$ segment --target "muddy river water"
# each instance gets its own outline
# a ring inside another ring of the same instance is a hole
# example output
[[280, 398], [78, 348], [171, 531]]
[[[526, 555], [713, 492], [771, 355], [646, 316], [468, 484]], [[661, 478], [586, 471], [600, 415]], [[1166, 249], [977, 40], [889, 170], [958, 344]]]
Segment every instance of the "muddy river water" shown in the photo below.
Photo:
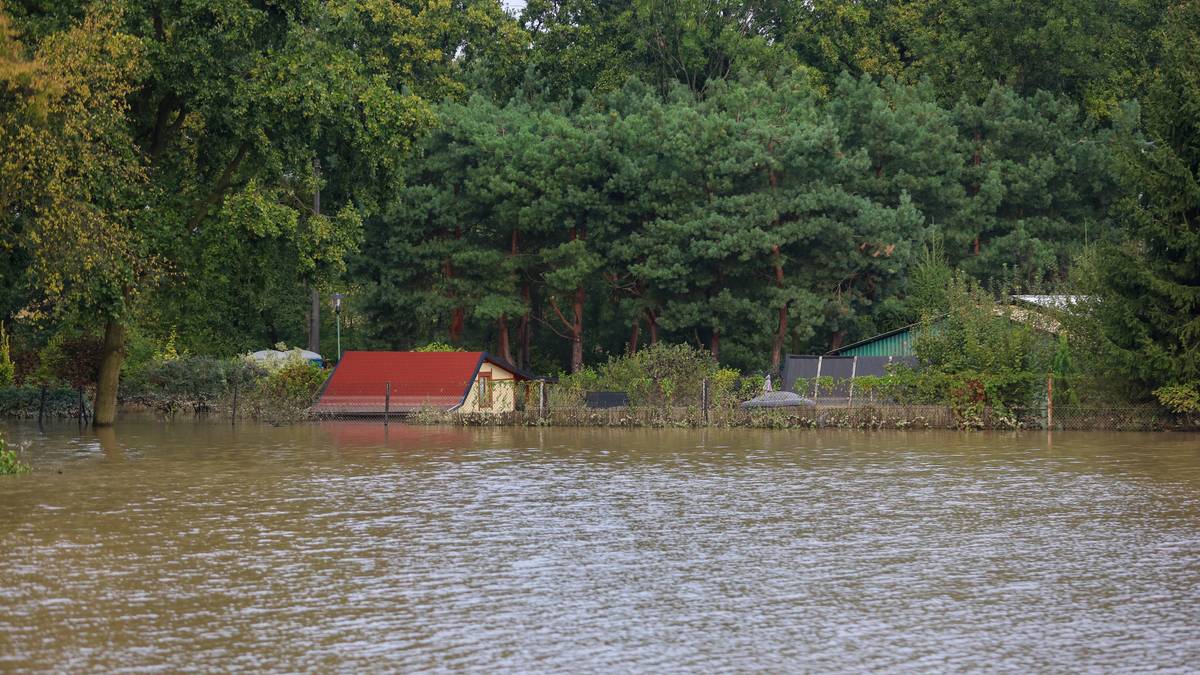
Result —
[[0, 422], [0, 430], [34, 467], [32, 475], [0, 478], [0, 671], [202, 670], [343, 671], [485, 670], [554, 672], [775, 671], [1113, 671], [1200, 668], [1200, 436], [1153, 434], [629, 430], [540, 428], [470, 429], [339, 422], [285, 427], [135, 420], [99, 435], [70, 424], [46, 427]]

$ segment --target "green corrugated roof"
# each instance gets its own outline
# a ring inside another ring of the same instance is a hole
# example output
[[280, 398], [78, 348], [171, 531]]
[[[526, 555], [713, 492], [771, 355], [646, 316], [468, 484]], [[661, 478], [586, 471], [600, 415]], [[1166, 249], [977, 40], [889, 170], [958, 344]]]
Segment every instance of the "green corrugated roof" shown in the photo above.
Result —
[[915, 356], [913, 349], [913, 342], [918, 324], [911, 324], [830, 351], [826, 355], [851, 356]]
[[837, 350], [838, 355], [843, 356], [915, 356], [912, 345], [914, 334], [908, 327], [897, 332], [886, 334], [857, 343], [848, 347]]

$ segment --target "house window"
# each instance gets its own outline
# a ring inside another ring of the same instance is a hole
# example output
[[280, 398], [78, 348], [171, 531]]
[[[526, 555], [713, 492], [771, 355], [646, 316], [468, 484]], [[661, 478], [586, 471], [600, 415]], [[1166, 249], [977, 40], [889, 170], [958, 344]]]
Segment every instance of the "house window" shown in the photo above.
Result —
[[493, 404], [493, 389], [490, 374], [481, 374], [477, 380], [478, 406], [481, 409], [490, 409]]

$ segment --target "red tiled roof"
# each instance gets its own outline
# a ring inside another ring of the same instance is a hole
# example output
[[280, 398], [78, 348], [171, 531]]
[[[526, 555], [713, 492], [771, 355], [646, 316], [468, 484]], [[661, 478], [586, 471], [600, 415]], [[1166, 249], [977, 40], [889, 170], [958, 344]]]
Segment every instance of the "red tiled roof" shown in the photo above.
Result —
[[424, 408], [449, 409], [460, 404], [468, 392], [481, 363], [486, 359], [508, 370], [512, 367], [488, 356], [486, 352], [345, 352], [326, 384], [316, 408], [319, 413], [383, 413], [387, 384], [391, 384], [389, 410], [399, 412]]

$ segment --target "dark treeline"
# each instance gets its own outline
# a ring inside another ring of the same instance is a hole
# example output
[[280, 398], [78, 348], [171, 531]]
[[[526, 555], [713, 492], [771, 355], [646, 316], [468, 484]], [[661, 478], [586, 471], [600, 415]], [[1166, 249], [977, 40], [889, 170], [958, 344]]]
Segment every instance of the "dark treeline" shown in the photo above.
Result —
[[920, 318], [911, 269], [931, 250], [993, 291], [1069, 292], [1088, 295], [1090, 311], [1071, 334], [1098, 368], [1134, 392], [1200, 380], [1200, 4], [1196, 0], [1047, 2], [935, 0], [781, 2], [777, 0], [531, 0], [520, 16], [507, 16], [495, 0], [220, 1], [201, 3], [0, 2], [0, 318], [10, 329], [19, 372], [33, 378], [40, 354], [55, 345], [94, 335], [99, 356], [98, 421], [123, 368], [170, 347], [221, 356], [286, 342], [335, 351], [327, 298], [347, 293], [343, 344], [351, 348], [407, 348], [438, 340], [493, 350], [540, 371], [573, 370], [655, 341], [691, 342], [740, 370], [768, 370], [787, 351], [820, 352]]
[[641, 341], [694, 342], [737, 368], [777, 367], [782, 351], [825, 351], [843, 342], [914, 322], [920, 317], [907, 300], [908, 269], [929, 241], [940, 240], [951, 262], [988, 283], [1041, 289], [1063, 281], [1071, 258], [1112, 228], [1106, 213], [1114, 195], [1109, 130], [1094, 128], [1071, 102], [1044, 93], [1023, 97], [998, 84], [980, 102], [941, 106], [932, 87], [842, 76], [824, 93], [803, 75], [787, 74], [768, 79], [747, 75], [709, 84], [703, 94], [673, 84], [665, 96], [635, 78], [614, 92], [569, 106], [524, 94], [501, 104], [483, 96], [439, 107], [440, 126], [420, 148], [421, 157], [389, 212], [369, 222], [358, 278], [367, 282], [366, 311], [383, 336], [444, 337], [455, 343], [489, 344], [528, 363], [531, 334], [566, 342], [573, 371], [581, 367], [593, 341], [602, 353], [635, 350]]

